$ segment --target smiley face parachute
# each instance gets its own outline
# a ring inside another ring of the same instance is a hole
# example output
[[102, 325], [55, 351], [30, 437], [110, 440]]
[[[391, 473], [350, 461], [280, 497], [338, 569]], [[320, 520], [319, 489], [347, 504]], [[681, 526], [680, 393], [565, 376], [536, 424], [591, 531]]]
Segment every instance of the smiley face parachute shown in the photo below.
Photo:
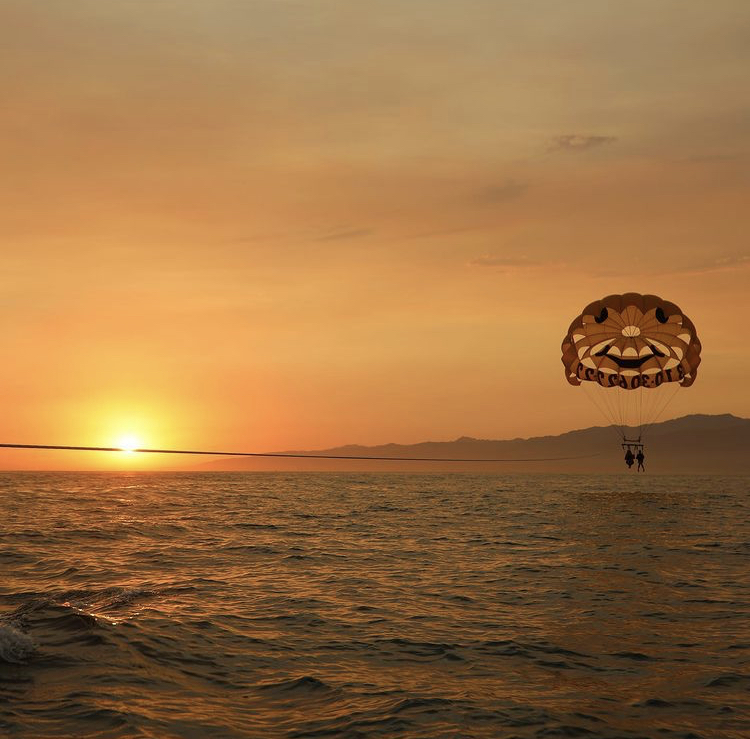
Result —
[[[567, 381], [572, 385], [582, 387], [611, 423], [619, 428], [624, 441], [640, 441], [645, 430], [659, 418], [680, 388], [690, 387], [696, 379], [700, 358], [701, 345], [692, 322], [677, 305], [654, 295], [627, 293], [620, 295], [611, 295], [590, 303], [572, 322], [562, 343], [562, 361]], [[637, 429], [638, 439], [627, 439], [628, 428]]]

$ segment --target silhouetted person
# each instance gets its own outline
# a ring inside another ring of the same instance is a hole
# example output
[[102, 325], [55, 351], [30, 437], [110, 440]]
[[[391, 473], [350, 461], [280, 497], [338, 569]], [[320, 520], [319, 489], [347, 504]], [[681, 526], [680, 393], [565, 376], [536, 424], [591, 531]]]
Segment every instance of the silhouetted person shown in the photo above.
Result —
[[636, 454], [636, 459], [638, 464], [637, 471], [641, 471], [641, 470], [645, 471], [645, 468], [643, 463], [645, 458], [642, 450], [639, 450], [637, 456]]
[[633, 463], [635, 458], [631, 449], [629, 448], [628, 448], [625, 454], [625, 461], [629, 469], [632, 468]]

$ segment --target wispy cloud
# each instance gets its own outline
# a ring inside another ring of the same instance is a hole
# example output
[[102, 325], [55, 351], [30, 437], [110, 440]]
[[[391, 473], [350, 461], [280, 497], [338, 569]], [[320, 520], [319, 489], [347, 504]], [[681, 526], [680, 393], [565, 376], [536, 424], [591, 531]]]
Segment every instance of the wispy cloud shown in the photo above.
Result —
[[488, 255], [482, 255], [469, 261], [468, 265], [472, 267], [489, 268], [504, 269], [537, 267], [541, 265], [541, 262], [528, 259], [523, 257], [519, 258]]
[[317, 229], [292, 229], [285, 231], [269, 232], [243, 235], [228, 239], [228, 243], [247, 243], [275, 241], [283, 240], [292, 243], [298, 243], [312, 241], [322, 242], [362, 238], [375, 234], [375, 229], [367, 227], [341, 227], [339, 228]]
[[319, 241], [326, 241], [343, 240], [367, 237], [373, 234], [374, 230], [370, 228], [349, 228], [345, 229], [335, 230], [316, 237], [314, 240]]
[[750, 255], [726, 255], [707, 260], [702, 260], [684, 264], [673, 269], [669, 269], [657, 273], [664, 275], [698, 275], [721, 271], [728, 271], [750, 267]]
[[508, 181], [485, 187], [478, 191], [476, 196], [479, 201], [492, 204], [504, 202], [518, 198], [527, 190], [528, 185], [514, 180], [506, 180]]
[[549, 148], [550, 151], [583, 151], [598, 147], [615, 142], [617, 138], [612, 136], [596, 135], [567, 134], [554, 137], [551, 142]]
[[750, 255], [731, 255], [718, 257], [712, 260], [697, 264], [692, 267], [688, 267], [682, 271], [689, 272], [700, 273], [741, 268], [750, 266]]
[[[722, 271], [738, 270], [750, 267], [750, 255], [725, 255], [714, 259], [689, 262], [672, 268], [662, 269], [655, 267], [648, 270], [648, 274], [660, 276], [695, 275], [699, 275]], [[620, 274], [617, 270], [605, 270], [592, 273], [598, 277], [608, 277]]]
[[699, 164], [718, 164], [731, 163], [739, 161], [743, 158], [743, 155], [738, 153], [716, 153], [714, 154], [710, 154], [696, 155], [688, 157], [684, 160], [690, 163]]

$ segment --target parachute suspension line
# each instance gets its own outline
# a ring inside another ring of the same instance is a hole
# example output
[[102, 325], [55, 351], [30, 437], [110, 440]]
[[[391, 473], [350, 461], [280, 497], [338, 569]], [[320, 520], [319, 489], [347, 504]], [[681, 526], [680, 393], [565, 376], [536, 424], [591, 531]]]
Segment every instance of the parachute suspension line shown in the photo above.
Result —
[[586, 383], [582, 383], [580, 386], [583, 390], [585, 395], [604, 418], [612, 425], [613, 421], [603, 405], [596, 398], [593, 392], [593, 390], [588, 388]]
[[[606, 396], [609, 400], [614, 410], [614, 413], [617, 419], [618, 428], [623, 439], [627, 436], [626, 427], [628, 397], [625, 395], [624, 391], [618, 387], [613, 389], [613, 394]], [[608, 389], [603, 392], [608, 392]]]
[[[623, 429], [629, 430], [633, 428], [636, 416], [636, 407], [635, 409], [636, 398], [634, 397], [636, 393], [631, 390], [622, 390], [620, 393], [623, 412], [622, 423]], [[632, 431], [629, 431], [628, 435], [632, 435]]]
[[618, 394], [614, 397], [617, 402], [617, 407], [620, 413], [620, 425], [622, 429], [623, 436], [627, 436], [627, 430], [628, 426], [627, 419], [630, 418], [630, 403], [631, 399], [629, 395], [623, 390], [616, 388], [615, 391]]
[[640, 439], [643, 435], [643, 393], [646, 391], [642, 388], [639, 388], [637, 392], [638, 392], [638, 438]]
[[628, 429], [632, 428], [633, 420], [635, 416], [635, 399], [633, 391], [624, 389], [617, 387], [615, 390], [616, 395], [614, 399], [617, 404], [620, 416], [620, 425], [623, 438], [626, 438], [629, 434]]
[[619, 422], [623, 435], [626, 435], [626, 430], [628, 426], [627, 422], [630, 417], [630, 412], [629, 408], [631, 399], [627, 392], [618, 387], [619, 388], [615, 388], [615, 394], [613, 399], [616, 404], [619, 414]]
[[675, 398], [680, 386], [676, 383], [665, 383], [658, 388], [638, 388], [634, 390], [625, 390], [619, 387], [605, 388], [595, 383], [583, 382], [580, 387], [584, 388], [584, 393], [601, 414], [611, 425], [622, 441], [637, 439], [641, 440], [649, 428], [658, 421]]
[[[653, 412], [649, 413], [649, 422], [645, 425], [643, 430], [645, 431], [657, 422], [675, 398], [680, 387], [679, 383], [671, 383], [670, 385], [669, 392], [663, 393], [664, 397], [655, 401]], [[674, 384], [674, 388], [670, 386]], [[657, 402], [661, 399], [661, 403]]]
[[649, 420], [653, 418], [654, 409], [660, 401], [660, 395], [663, 391], [662, 388], [642, 388], [638, 391], [641, 395], [642, 409], [641, 417], [639, 420], [639, 433], [643, 435], [649, 424]]
[[667, 390], [661, 387], [652, 389], [651, 388], [640, 391], [647, 394], [643, 397], [644, 409], [643, 418], [640, 425], [640, 433], [643, 434], [648, 425], [648, 422], [652, 419], [656, 408], [663, 400], [662, 394]]
[[632, 411], [633, 425], [638, 429], [638, 438], [641, 438], [642, 428], [642, 400], [643, 402], [642, 388], [640, 388], [630, 392], [633, 396], [632, 403], [633, 413]]
[[616, 401], [608, 400], [609, 396], [607, 395], [608, 389], [598, 387], [589, 387], [587, 383], [582, 383], [580, 387], [583, 388], [586, 396], [598, 410], [608, 423], [608, 428], [611, 428], [618, 438], [625, 438], [624, 430], [621, 418], [616, 409]]
[[618, 394], [619, 388], [612, 390], [608, 388], [591, 388], [594, 392], [599, 394], [609, 411], [610, 416], [613, 420], [619, 430], [621, 436], [625, 435], [623, 422], [624, 416], [621, 399]]
[[658, 388], [640, 388], [633, 390], [625, 390], [618, 387], [612, 388], [605, 388], [595, 383], [582, 383], [580, 387], [584, 388], [584, 393], [598, 411], [611, 425], [621, 440], [641, 439], [647, 430], [661, 417], [675, 397], [679, 387], [678, 383], [662, 385]]
[[583, 389], [586, 396], [603, 417], [609, 422], [607, 423], [616, 425], [616, 419], [612, 416], [611, 411], [607, 408], [607, 404], [603, 397], [597, 398], [598, 390], [597, 388], [589, 387], [587, 383], [583, 383], [579, 386]]
[[620, 407], [619, 400], [616, 394], [616, 390], [613, 391], [614, 395], [609, 395], [606, 389], [596, 386], [592, 386], [592, 393], [601, 399], [611, 420], [619, 429], [621, 434], [623, 433], [622, 424], [622, 413]]

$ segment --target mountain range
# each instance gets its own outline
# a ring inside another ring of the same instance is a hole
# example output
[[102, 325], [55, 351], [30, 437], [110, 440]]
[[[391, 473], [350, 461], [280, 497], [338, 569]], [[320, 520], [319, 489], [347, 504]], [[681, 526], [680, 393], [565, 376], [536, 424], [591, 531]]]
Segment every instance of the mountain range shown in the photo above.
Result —
[[[224, 457], [190, 467], [197, 471], [367, 471], [508, 473], [513, 472], [621, 472], [635, 474], [635, 467], [629, 472], [624, 464], [619, 431], [614, 427], [599, 426], [571, 431], [555, 436], [493, 440], [462, 437], [452, 441], [428, 441], [409, 445], [389, 444], [374, 446], [349, 445], [314, 451], [292, 450], [277, 453], [377, 457], [524, 460], [499, 462], [441, 462], [305, 459]], [[644, 438], [646, 472], [661, 474], [750, 474], [750, 420], [729, 414], [713, 415], [694, 414], [651, 425]]]

